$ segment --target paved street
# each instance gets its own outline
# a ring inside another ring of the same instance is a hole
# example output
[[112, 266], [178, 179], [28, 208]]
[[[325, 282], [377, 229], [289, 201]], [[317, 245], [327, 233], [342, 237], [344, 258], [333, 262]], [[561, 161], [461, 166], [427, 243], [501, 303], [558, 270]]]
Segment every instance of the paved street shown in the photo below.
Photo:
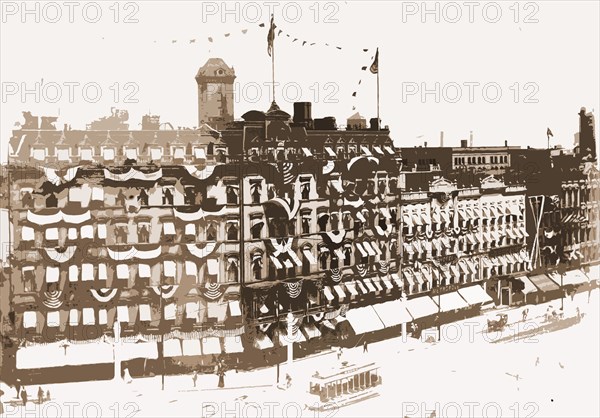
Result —
[[[395, 338], [369, 345], [367, 354], [361, 346], [343, 352], [342, 360], [353, 362], [376, 361], [380, 366], [384, 384], [378, 388], [379, 396], [335, 411], [315, 412], [304, 408], [317, 403], [317, 397], [308, 394], [308, 377], [315, 372], [338, 362], [336, 354], [332, 351], [296, 361], [289, 372], [294, 380], [290, 390], [280, 390], [275, 386], [276, 368], [236, 373], [230, 370], [225, 376], [225, 389], [217, 389], [217, 377], [213, 375], [200, 375], [195, 389], [190, 376], [167, 376], [163, 393], [160, 377], [135, 379], [132, 383], [96, 382], [44, 385], [44, 390], [50, 390], [53, 400], [42, 405], [30, 404], [26, 409], [8, 404], [16, 391], [3, 385], [6, 416], [122, 416], [241, 416], [370, 416], [375, 405], [389, 416], [427, 417], [435, 409], [437, 417], [467, 416], [550, 417], [577, 416], [600, 416], [597, 398], [599, 390], [599, 291], [595, 289], [588, 304], [588, 292], [577, 294], [575, 300], [565, 299], [565, 317], [574, 316], [577, 305], [585, 317], [578, 325], [553, 332], [543, 332], [543, 317], [548, 305], [560, 308], [560, 300], [531, 307], [527, 324], [520, 323], [522, 308], [503, 309], [509, 316], [509, 325], [503, 334], [484, 332], [486, 318], [495, 316], [496, 310], [478, 317], [443, 326], [441, 342], [425, 342], [428, 330], [421, 340]], [[75, 399], [69, 395], [75, 384], [86, 397]], [[540, 333], [518, 338], [523, 329], [539, 329]], [[27, 387], [29, 395], [37, 394], [37, 387]], [[281, 365], [282, 382], [288, 369]]]

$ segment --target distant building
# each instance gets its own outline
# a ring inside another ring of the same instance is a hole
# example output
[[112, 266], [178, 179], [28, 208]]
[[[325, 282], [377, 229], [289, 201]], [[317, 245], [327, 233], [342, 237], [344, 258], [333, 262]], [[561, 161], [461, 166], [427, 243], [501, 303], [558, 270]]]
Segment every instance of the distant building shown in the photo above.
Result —
[[234, 120], [234, 93], [233, 84], [236, 77], [233, 67], [229, 67], [221, 58], [210, 58], [198, 71], [195, 78], [198, 86], [198, 127], [206, 123], [213, 128], [218, 129], [224, 129], [226, 125]]
[[347, 119], [347, 129], [366, 129], [366, 119], [362, 116], [361, 116], [359, 112], [357, 112], [351, 116]]
[[590, 161], [596, 161], [597, 152], [596, 150], [595, 127], [595, 122], [593, 113], [587, 112], [585, 107], [582, 107], [579, 113], [580, 119], [579, 148], [579, 154], [581, 158]]

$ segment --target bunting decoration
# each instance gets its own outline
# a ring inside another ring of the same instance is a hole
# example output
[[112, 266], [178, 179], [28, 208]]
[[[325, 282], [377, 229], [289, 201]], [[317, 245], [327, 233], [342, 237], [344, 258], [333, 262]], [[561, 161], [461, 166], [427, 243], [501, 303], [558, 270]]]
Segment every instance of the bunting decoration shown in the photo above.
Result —
[[63, 263], [69, 261], [74, 255], [77, 250], [77, 246], [69, 246], [63, 251], [59, 251], [56, 249], [45, 248], [46, 255], [52, 260], [58, 263]]
[[164, 299], [168, 299], [173, 297], [178, 289], [178, 285], [164, 285], [160, 286], [151, 286], [154, 291], [156, 295], [160, 296]]
[[145, 173], [140, 171], [133, 168], [130, 168], [127, 172], [123, 173], [113, 173], [107, 169], [104, 169], [104, 177], [108, 180], [119, 182], [125, 182], [133, 180], [150, 181], [156, 181], [162, 178], [162, 168], [154, 172], [150, 173]]
[[339, 268], [333, 268], [330, 270], [332, 282], [339, 283], [341, 279], [341, 273]]
[[380, 261], [379, 262], [379, 270], [383, 275], [387, 274], [389, 270], [389, 266], [387, 261], [383, 260], [382, 260]]
[[90, 289], [90, 292], [95, 299], [99, 302], [103, 303], [107, 303], [115, 297], [117, 293], [117, 289], [106, 288], [102, 288], [100, 289]]
[[72, 167], [67, 169], [65, 175], [59, 175], [59, 170], [53, 168], [45, 167], [41, 167], [44, 172], [44, 174], [50, 183], [51, 182], [55, 186], [72, 181], [76, 177], [79, 167], [80, 166], [75, 166], [77, 167]]
[[284, 184], [288, 184], [292, 183], [296, 180], [297, 176], [298, 175], [294, 173], [294, 168], [295, 168], [293, 163], [286, 162], [282, 164], [282, 168], [281, 171], [283, 175]]
[[57, 309], [62, 306], [63, 302], [61, 299], [62, 293], [62, 291], [56, 290], [52, 290], [54, 291], [44, 292], [44, 294], [45, 298], [42, 303], [47, 307], [51, 309]]
[[361, 277], [366, 277], [368, 270], [367, 266], [363, 264], [357, 264], [356, 267], [356, 269], [358, 273]]
[[190, 254], [202, 259], [208, 257], [215, 250], [216, 246], [216, 242], [208, 242], [201, 248], [196, 245], [197, 244], [191, 243], [185, 244]]
[[295, 299], [301, 294], [302, 288], [302, 284], [301, 280], [296, 282], [287, 282], [283, 283], [285, 288], [286, 292], [290, 298]]
[[220, 285], [217, 283], [206, 283], [204, 287], [199, 289], [201, 290], [200, 291], [201, 295], [207, 299], [214, 301], [222, 297], [224, 293], [221, 289]]

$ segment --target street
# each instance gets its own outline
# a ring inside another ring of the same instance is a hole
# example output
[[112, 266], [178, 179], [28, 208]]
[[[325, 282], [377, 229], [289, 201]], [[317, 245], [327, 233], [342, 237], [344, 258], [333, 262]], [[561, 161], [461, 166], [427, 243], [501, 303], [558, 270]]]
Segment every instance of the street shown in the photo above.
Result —
[[[588, 292], [578, 293], [573, 301], [565, 297], [565, 317], [574, 316], [577, 305], [584, 315], [582, 321], [571, 327], [548, 332], [542, 327], [547, 306], [560, 307], [560, 300], [530, 307], [528, 320], [523, 324], [520, 308], [494, 310], [481, 316], [443, 326], [440, 341], [426, 342], [430, 330], [424, 330], [421, 340], [396, 338], [369, 344], [367, 354], [361, 345], [343, 352], [341, 360], [353, 363], [377, 362], [384, 383], [376, 389], [379, 396], [335, 410], [322, 412], [309, 410], [308, 406], [316, 405], [319, 397], [308, 394], [309, 378], [315, 371], [338, 363], [335, 350], [295, 361], [290, 371], [284, 363], [281, 367], [281, 383], [285, 380], [286, 372], [292, 376], [292, 387], [286, 391], [276, 386], [276, 368], [243, 372], [227, 371], [224, 389], [217, 389], [218, 377], [214, 375], [199, 375], [195, 389], [191, 375], [166, 376], [165, 391], [161, 391], [160, 377], [134, 379], [132, 383], [106, 381], [44, 385], [43, 390], [50, 390], [53, 400], [40, 405], [31, 403], [24, 409], [16, 404], [15, 390], [3, 384], [5, 416], [67, 417], [72, 416], [138, 417], [163, 416], [213, 417], [326, 416], [371, 416], [375, 407], [386, 416], [429, 417], [434, 410], [436, 417], [501, 417], [562, 417], [566, 416], [593, 417], [600, 416], [597, 394], [600, 390], [599, 379], [599, 294], [596, 288], [588, 301]], [[509, 322], [504, 333], [488, 333], [484, 331], [487, 318], [492, 318], [498, 312], [509, 314]], [[39, 387], [27, 387], [31, 400]], [[70, 394], [76, 384], [78, 394], [88, 394], [74, 398]], [[519, 337], [524, 330], [528, 332], [526, 338]]]

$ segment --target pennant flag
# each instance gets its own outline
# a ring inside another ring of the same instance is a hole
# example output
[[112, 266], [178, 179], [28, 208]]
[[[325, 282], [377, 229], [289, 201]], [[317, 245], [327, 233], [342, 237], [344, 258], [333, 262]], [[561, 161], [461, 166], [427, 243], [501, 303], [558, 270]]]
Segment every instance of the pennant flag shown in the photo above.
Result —
[[242, 29], [242, 34], [246, 34], [248, 30], [246, 29]]
[[352, 95], [354, 97], [356, 97], [357, 92], [353, 92]]
[[374, 60], [371, 66], [370, 67], [370, 72], [374, 74], [377, 74], [378, 72], [378, 47], [377, 49]]
[[196, 39], [192, 39], [188, 42], [191, 43], [195, 43], [196, 41]]
[[303, 41], [302, 46], [304, 46], [307, 42], [308, 41]]
[[312, 46], [316, 44], [317, 43], [311, 43], [310, 46]]
[[360, 85], [362, 80], [359, 80], [358, 84]]
[[225, 37], [229, 37], [230, 35], [230, 33], [228, 33], [224, 34]]
[[368, 66], [364, 66], [360, 69], [362, 69], [362, 71], [366, 71], [367, 67]]
[[290, 35], [288, 34], [286, 34], [286, 37], [290, 37]]
[[268, 46], [267, 51], [269, 56], [272, 56], [273, 48], [274, 47], [275, 29], [276, 27], [274, 23], [274, 17], [272, 14], [271, 19], [270, 28], [268, 34], [267, 40], [268, 42]]
[[212, 37], [208, 37], [208, 41], [212, 43], [213, 42], [213, 38]]
[[357, 108], [354, 106], [353, 105], [352, 110], [355, 110]]
[[324, 45], [329, 46], [329, 44], [327, 43]]
[[553, 134], [551, 130], [549, 129], [551, 128], [547, 128], [547, 137], [550, 138], [548, 137], [553, 137]]

